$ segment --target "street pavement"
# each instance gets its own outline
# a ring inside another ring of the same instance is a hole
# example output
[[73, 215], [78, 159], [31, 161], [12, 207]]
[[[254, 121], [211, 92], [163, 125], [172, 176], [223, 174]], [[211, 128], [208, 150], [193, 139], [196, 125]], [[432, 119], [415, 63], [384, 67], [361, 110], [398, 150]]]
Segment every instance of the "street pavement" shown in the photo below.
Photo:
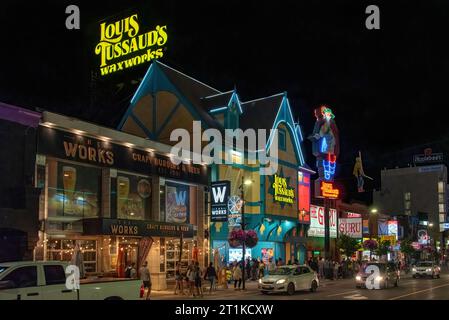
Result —
[[401, 275], [401, 279], [398, 287], [391, 287], [387, 289], [373, 290], [355, 288], [355, 279], [322, 280], [317, 291], [313, 293], [309, 291], [298, 292], [291, 296], [284, 294], [276, 293], [278, 294], [263, 295], [257, 288], [257, 282], [253, 281], [246, 282], [246, 290], [236, 290], [231, 286], [227, 289], [219, 288], [211, 293], [206, 289], [203, 297], [191, 297], [183, 295], [174, 295], [173, 290], [167, 291], [154, 291], [152, 294], [152, 300], [435, 300], [449, 300], [449, 271], [444, 271], [439, 279], [422, 278], [414, 279], [409, 275]]

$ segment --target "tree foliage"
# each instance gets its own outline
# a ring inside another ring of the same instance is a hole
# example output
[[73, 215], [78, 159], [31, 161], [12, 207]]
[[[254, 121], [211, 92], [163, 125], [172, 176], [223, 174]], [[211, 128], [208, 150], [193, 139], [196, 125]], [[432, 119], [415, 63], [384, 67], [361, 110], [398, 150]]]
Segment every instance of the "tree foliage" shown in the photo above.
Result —
[[357, 239], [351, 237], [345, 234], [340, 234], [337, 243], [337, 245], [342, 252], [348, 257], [351, 257], [359, 248], [360, 247], [358, 242]]

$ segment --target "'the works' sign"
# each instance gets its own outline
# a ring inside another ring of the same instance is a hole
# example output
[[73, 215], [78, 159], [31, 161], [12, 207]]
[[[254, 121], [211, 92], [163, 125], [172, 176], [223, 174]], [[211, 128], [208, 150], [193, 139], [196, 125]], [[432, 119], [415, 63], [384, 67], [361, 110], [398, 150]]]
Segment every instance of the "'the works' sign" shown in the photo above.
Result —
[[154, 30], [139, 34], [140, 28], [138, 15], [134, 14], [123, 19], [110, 23], [105, 22], [100, 24], [100, 40], [95, 49], [95, 54], [99, 56], [100, 60], [100, 70], [102, 76], [121, 70], [127, 69], [163, 56], [163, 50], [162, 46], [167, 42], [167, 26], [161, 26], [157, 25]]
[[230, 181], [215, 181], [217, 182], [212, 182], [211, 187], [211, 221], [216, 222], [223, 221], [227, 221], [228, 217], [228, 201], [230, 194]]

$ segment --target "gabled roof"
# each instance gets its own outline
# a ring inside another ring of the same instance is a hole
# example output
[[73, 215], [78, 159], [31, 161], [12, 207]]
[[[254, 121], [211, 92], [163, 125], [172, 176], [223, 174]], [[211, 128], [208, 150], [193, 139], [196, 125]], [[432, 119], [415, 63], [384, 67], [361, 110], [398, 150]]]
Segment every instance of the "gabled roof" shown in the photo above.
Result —
[[245, 102], [241, 104], [243, 111], [240, 120], [240, 127], [243, 131], [249, 128], [258, 129], [264, 129], [268, 130], [272, 129], [279, 109], [281, 105], [282, 101], [284, 97], [284, 93], [274, 95], [270, 96]]
[[221, 92], [183, 73], [155, 60], [151, 65], [131, 100], [131, 104], [128, 108], [118, 127], [120, 129], [138, 101], [144, 96], [160, 89], [164, 90], [177, 91], [182, 97], [181, 102], [188, 105], [188, 107], [193, 108], [193, 113], [196, 113], [209, 127], [220, 128], [221, 126], [202, 106], [202, 102], [201, 98], [212, 95], [221, 94]]
[[222, 107], [227, 107], [230, 100], [234, 92], [234, 90], [229, 91], [201, 98], [201, 105], [205, 110], [209, 112], [214, 109]]
[[223, 93], [218, 90], [207, 85], [187, 75], [164, 64], [156, 60], [154, 63], [161, 69], [168, 78], [187, 99], [196, 105], [200, 107], [202, 98]]

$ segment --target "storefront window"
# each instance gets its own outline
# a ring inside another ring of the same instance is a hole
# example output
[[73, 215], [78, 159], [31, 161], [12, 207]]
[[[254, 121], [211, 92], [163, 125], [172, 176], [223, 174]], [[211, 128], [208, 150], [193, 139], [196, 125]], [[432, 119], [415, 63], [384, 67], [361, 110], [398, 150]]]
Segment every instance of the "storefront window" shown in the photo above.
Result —
[[[166, 248], [166, 275], [167, 279], [174, 279], [175, 277], [176, 264], [180, 259], [180, 239], [173, 239], [165, 242]], [[183, 248], [181, 258], [181, 262], [180, 267], [183, 273], [186, 270], [189, 262], [189, 242], [183, 240]]]
[[47, 243], [47, 259], [54, 261], [71, 261], [74, 255], [76, 242], [78, 241], [82, 253], [84, 268], [85, 272], [96, 272], [97, 268], [97, 244], [95, 240], [86, 240], [64, 239], [50, 239]]
[[48, 216], [55, 216], [90, 217], [98, 216], [100, 211], [100, 197], [99, 199], [101, 180], [101, 169], [93, 167], [77, 165], [71, 163], [59, 162], [55, 160], [49, 160], [48, 167]]
[[151, 180], [147, 177], [140, 176], [121, 173], [118, 173], [116, 181], [117, 185], [117, 217], [120, 219], [149, 220], [151, 217], [151, 208], [152, 210], [151, 201], [152, 197]]
[[160, 204], [165, 206], [163, 211], [161, 207], [161, 211], [165, 212], [165, 221], [173, 223], [190, 223], [190, 188], [195, 188], [188, 185], [166, 182], [165, 189], [165, 203]]

